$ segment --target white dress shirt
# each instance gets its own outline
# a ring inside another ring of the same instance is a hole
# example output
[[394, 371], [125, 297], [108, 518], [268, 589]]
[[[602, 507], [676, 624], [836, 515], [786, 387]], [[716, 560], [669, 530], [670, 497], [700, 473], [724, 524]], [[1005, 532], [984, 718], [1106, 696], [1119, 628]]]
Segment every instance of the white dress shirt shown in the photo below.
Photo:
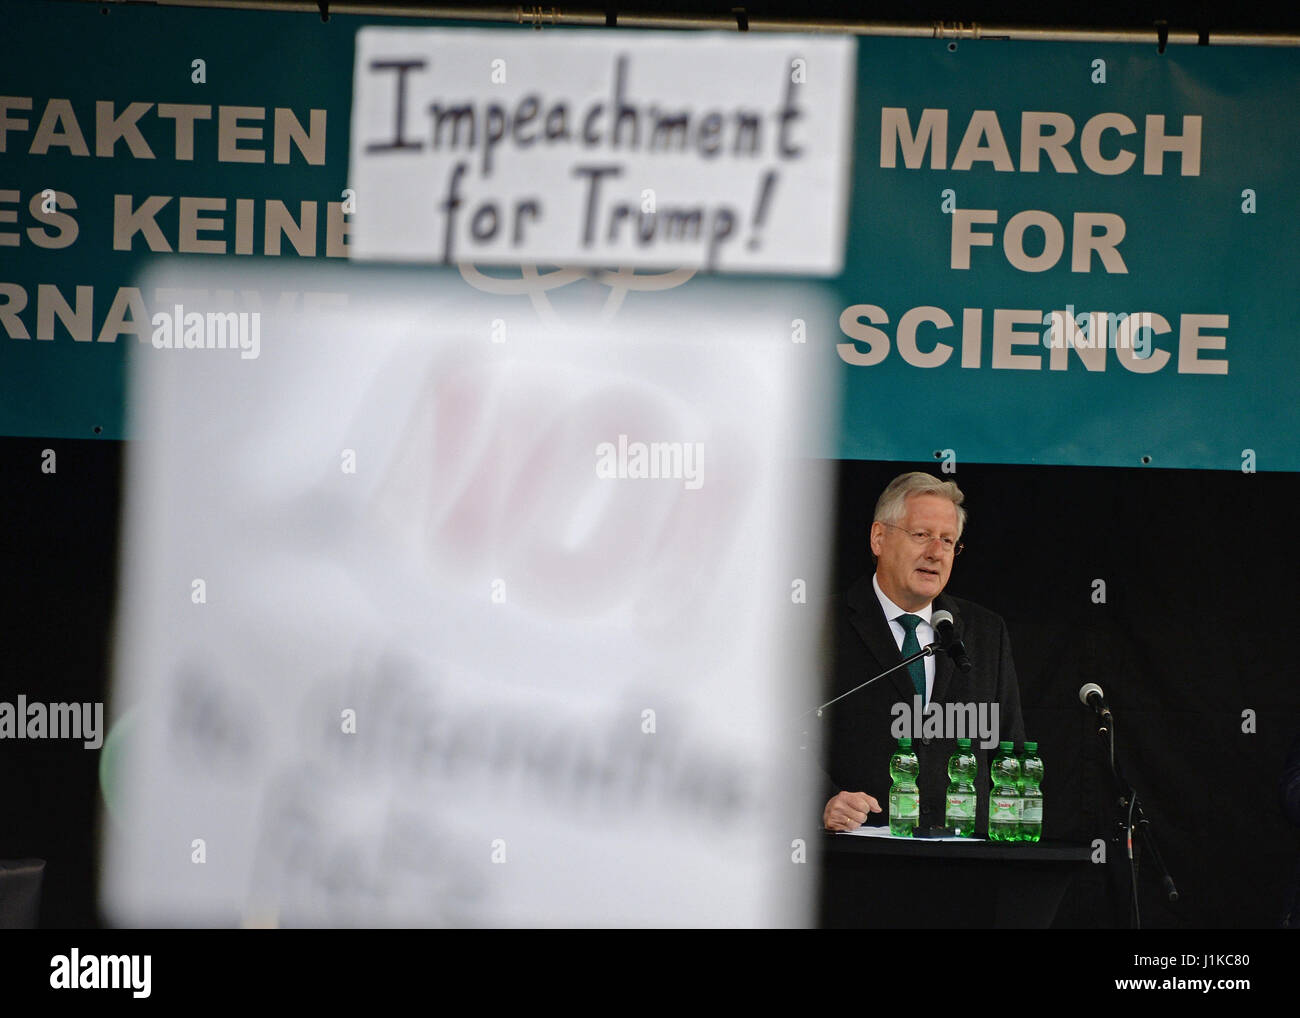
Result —
[[[890, 600], [882, 590], [875, 575], [873, 575], [873, 586], [900, 652], [907, 632], [897, 618], [905, 613], [915, 615], [924, 620], [916, 627], [916, 636], [920, 646], [924, 647], [935, 641], [936, 635], [931, 623], [933, 608], [932, 602], [920, 609], [909, 613]], [[925, 706], [929, 704], [932, 697], [936, 665], [934, 656], [927, 656], [921, 660], [925, 668], [926, 682]]]

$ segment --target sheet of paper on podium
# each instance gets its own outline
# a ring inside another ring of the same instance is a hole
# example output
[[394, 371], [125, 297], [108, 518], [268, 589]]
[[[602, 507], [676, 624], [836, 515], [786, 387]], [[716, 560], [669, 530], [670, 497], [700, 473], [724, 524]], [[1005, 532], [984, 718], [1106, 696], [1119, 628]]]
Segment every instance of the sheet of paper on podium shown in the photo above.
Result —
[[950, 842], [981, 842], [986, 839], [963, 837], [959, 836], [915, 839], [910, 836], [900, 836], [892, 834], [888, 826], [864, 826], [851, 831], [837, 832], [851, 836], [866, 837], [903, 841], [922, 841], [926, 842], [939, 841]]

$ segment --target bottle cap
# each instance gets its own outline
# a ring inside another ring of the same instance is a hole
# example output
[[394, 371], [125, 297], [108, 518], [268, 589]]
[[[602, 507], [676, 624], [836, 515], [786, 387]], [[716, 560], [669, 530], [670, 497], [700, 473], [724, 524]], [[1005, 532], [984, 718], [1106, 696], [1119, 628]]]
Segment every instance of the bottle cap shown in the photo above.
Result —
[[912, 741], [910, 737], [899, 737], [898, 742], [900, 748], [910, 748], [912, 744]]
[[999, 745], [999, 751], [1003, 753], [1010, 753], [1013, 749], [1013, 742], [1009, 740], [1002, 740]]
[[972, 743], [970, 738], [961, 737], [957, 741], [958, 747], [961, 749], [969, 749]]
[[1027, 741], [1025, 744], [1025, 749], [1028, 754], [1036, 754], [1037, 750], [1037, 743], [1032, 741]]

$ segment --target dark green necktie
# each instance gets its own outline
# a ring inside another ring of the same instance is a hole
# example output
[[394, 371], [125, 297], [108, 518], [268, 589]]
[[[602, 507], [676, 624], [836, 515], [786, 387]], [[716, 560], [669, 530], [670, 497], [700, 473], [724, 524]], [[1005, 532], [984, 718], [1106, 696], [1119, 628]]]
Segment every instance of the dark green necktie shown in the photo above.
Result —
[[[904, 627], [905, 635], [901, 650], [902, 656], [906, 658], [919, 652], [921, 648], [916, 635], [916, 627], [924, 621], [918, 615], [904, 614], [896, 619]], [[916, 693], [920, 696], [923, 707], [926, 702], [926, 678], [924, 657], [909, 663], [908, 668]]]

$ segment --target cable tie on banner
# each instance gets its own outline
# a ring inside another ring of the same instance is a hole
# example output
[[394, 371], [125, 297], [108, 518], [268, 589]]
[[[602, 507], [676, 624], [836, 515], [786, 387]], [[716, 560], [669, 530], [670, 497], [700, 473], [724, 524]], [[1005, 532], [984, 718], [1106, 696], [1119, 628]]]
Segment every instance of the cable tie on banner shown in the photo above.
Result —
[[983, 31], [980, 23], [972, 22], [969, 25], [963, 22], [955, 22], [949, 23], [941, 21], [932, 23], [932, 33], [934, 38], [938, 39], [951, 38], [948, 47], [949, 51], [957, 51], [957, 39], [980, 40], [983, 36]]
[[329, 19], [329, 0], [317, 0], [317, 5], [322, 23], [327, 23]]
[[744, 7], [733, 7], [730, 12], [736, 17], [738, 31], [743, 32], [749, 31], [749, 22], [747, 13]]
[[1167, 20], [1158, 20], [1154, 23], [1157, 33], [1157, 37], [1158, 45], [1157, 52], [1162, 55], [1165, 53], [1168, 41], [1169, 28]]
[[[555, 24], [558, 19], [558, 12], [555, 7], [545, 8], [536, 5], [529, 7], [521, 7], [516, 11], [519, 23], [531, 22], [534, 29], [538, 31], [542, 30], [544, 23]], [[606, 17], [608, 22], [609, 14], [607, 13]]]

